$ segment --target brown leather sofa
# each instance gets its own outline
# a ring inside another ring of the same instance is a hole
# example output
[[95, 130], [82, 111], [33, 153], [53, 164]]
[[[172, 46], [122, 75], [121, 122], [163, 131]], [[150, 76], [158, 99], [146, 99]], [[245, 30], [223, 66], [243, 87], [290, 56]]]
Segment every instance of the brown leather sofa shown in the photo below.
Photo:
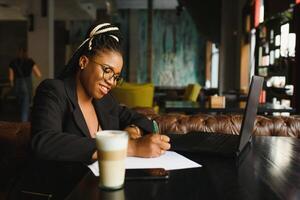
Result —
[[28, 158], [30, 153], [29, 145], [30, 137], [30, 123], [4, 122], [0, 121], [0, 200], [5, 200], [9, 188], [13, 183], [18, 174], [22, 169]]
[[[211, 132], [233, 134], [238, 135], [240, 130], [242, 119], [242, 115], [213, 115], [205, 114], [187, 115], [179, 113], [156, 114], [153, 110], [149, 109], [139, 108], [135, 108], [136, 111], [145, 115], [150, 119], [153, 119], [158, 122], [160, 131], [162, 133], [168, 133], [185, 134], [192, 131], [207, 132]], [[296, 138], [300, 138], [300, 116], [296, 115], [287, 117], [281, 116], [272, 117], [258, 116], [256, 118], [253, 133], [253, 135], [260, 136], [287, 136]]]
[[[29, 144], [30, 138], [30, 123], [0, 122], [0, 196], [0, 200], [5, 199], [5, 196], [9, 187], [13, 182], [16, 176], [28, 159], [30, 154]], [[241, 124], [242, 117], [239, 115], [209, 115], [203, 114], [191, 115], [187, 115], [176, 113], [172, 113], [159, 115], [154, 113], [153, 110], [136, 108], [136, 110], [141, 113], [146, 115], [148, 118], [156, 120], [159, 125], [160, 133], [171, 133], [184, 134], [191, 131], [214, 132], [222, 132], [230, 134], [238, 134]], [[263, 135], [266, 136], [286, 136], [300, 138], [300, 116], [282, 117], [271, 117], [257, 116], [256, 119], [253, 134], [259, 136]]]
[[[166, 115], [154, 116], [153, 115], [153, 119], [159, 123], [160, 131], [162, 133], [171, 133], [184, 134], [192, 131], [224, 133], [238, 135], [241, 127], [242, 117], [241, 115], [213, 115], [199, 114], [190, 116], [182, 114], [164, 114]], [[296, 116], [292, 117], [271, 117], [257, 116], [256, 119], [253, 134], [257, 136], [287, 136], [291, 137], [300, 138], [300, 117]]]

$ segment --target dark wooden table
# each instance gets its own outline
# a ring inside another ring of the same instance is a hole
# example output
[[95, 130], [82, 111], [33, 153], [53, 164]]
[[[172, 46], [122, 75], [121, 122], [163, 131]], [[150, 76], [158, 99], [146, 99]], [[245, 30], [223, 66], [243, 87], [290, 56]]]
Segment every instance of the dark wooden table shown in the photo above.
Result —
[[[184, 101], [167, 101], [165, 102], [164, 111], [167, 112], [181, 112], [186, 114], [207, 113], [216, 113], [221, 114], [236, 113], [243, 114], [245, 106], [245, 102], [232, 102], [226, 103], [226, 107], [224, 108], [213, 108], [209, 106], [208, 102], [202, 104], [198, 102]], [[291, 114], [295, 114], [295, 109], [291, 108], [275, 108], [272, 104], [268, 103], [264, 104], [260, 104], [258, 108], [258, 114], [264, 114], [271, 115], [274, 113], [278, 113], [287, 112]]]
[[142, 199], [145, 200], [170, 200], [183, 199], [187, 200], [204, 199], [236, 199], [240, 200], [245, 199], [270, 199], [274, 200], [279, 199], [300, 199], [300, 140], [286, 137], [255, 137], [248, 151], [243, 157], [239, 165], [232, 159], [209, 156], [205, 155], [185, 154], [184, 155], [204, 166], [201, 168], [178, 170], [171, 171], [169, 180], [163, 181], [126, 181], [124, 189], [112, 192], [100, 190], [97, 186], [98, 178], [94, 176], [90, 171], [84, 177], [68, 196], [66, 200], [96, 199], [123, 200], [121, 199], [134, 200]]
[[39, 199], [56, 200], [54, 199], [80, 200], [84, 199], [91, 200], [141, 200], [183, 200], [212, 199], [216, 200], [221, 199], [238, 200], [251, 199], [274, 200], [278, 199], [291, 200], [300, 199], [300, 140], [295, 138], [283, 137], [258, 136], [254, 138], [248, 152], [243, 155], [239, 165], [233, 159], [212, 156], [180, 153], [204, 166], [200, 168], [177, 170], [170, 171], [170, 176], [168, 180], [162, 181], [126, 181], [124, 189], [112, 192], [104, 191], [98, 188], [98, 180], [86, 166], [80, 163], [43, 161], [38, 160], [30, 164], [22, 173], [11, 192], [11, 199]]

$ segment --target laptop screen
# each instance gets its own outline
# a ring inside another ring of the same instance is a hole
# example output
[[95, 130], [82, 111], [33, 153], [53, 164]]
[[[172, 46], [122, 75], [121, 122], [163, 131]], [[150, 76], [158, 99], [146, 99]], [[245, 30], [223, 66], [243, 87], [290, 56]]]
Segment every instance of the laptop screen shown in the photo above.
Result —
[[242, 123], [241, 127], [240, 136], [239, 151], [241, 152], [246, 145], [251, 139], [251, 137], [254, 127], [257, 111], [259, 100], [260, 93], [262, 89], [264, 78], [259, 76], [253, 76], [251, 82], [249, 90], [249, 92], [246, 107], [244, 111], [244, 114]]

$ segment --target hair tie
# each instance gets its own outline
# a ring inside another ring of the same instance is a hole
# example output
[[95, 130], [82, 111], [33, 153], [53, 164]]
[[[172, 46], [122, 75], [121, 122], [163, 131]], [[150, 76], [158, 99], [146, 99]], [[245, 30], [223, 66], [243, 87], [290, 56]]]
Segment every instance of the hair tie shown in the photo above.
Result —
[[[107, 32], [116, 31], [120, 29], [117, 27], [109, 27], [102, 29], [103, 27], [111, 25], [110, 23], [103, 23], [98, 25], [94, 28], [93, 29], [90, 33], [89, 36], [89, 38], [85, 39], [77, 49], [76, 51], [80, 48], [88, 41], [89, 41], [89, 45], [88, 49], [91, 50], [92, 48], [92, 43], [94, 36]], [[119, 38], [117, 36], [110, 34], [109, 36], [113, 38], [118, 42], [119, 42]]]
[[[95, 36], [100, 34], [103, 33], [112, 31], [119, 30], [119, 28], [115, 27], [110, 27], [102, 29], [97, 30], [99, 31], [93, 31], [96, 30], [97, 26], [96, 28], [94, 28], [92, 32], [90, 34], [89, 46], [89, 50], [93, 49], [92, 48], [92, 41], [94, 37]], [[112, 38], [116, 39], [117, 42], [119, 42], [119, 39], [115, 36]], [[104, 26], [99, 27], [101, 28]], [[113, 35], [108, 35], [111, 36]]]
[[95, 35], [96, 31], [102, 28], [102, 27], [112, 25], [109, 23], [102, 23], [104, 24], [100, 24], [93, 28], [94, 29], [90, 32], [89, 37], [91, 38]]
[[118, 42], [119, 42], [119, 38], [113, 35], [108, 35], [113, 38]]

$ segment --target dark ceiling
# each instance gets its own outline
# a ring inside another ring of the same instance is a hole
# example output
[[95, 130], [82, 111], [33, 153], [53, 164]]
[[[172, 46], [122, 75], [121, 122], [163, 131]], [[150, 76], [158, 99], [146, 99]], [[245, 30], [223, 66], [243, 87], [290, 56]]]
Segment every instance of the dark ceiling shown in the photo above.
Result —
[[282, 12], [286, 10], [290, 7], [290, 5], [295, 3], [295, 0], [264, 0], [265, 14], [265, 18], [268, 18], [280, 12]]
[[220, 41], [220, 30], [221, 4], [221, 0], [205, 0], [207, 1], [201, 0], [178, 0], [179, 4], [185, 7], [190, 14], [193, 19], [194, 20], [200, 34], [207, 39], [217, 43], [221, 42]]
[[[188, 11], [195, 22], [199, 32], [201, 36], [206, 38], [214, 42], [219, 43], [220, 41], [221, 16], [221, 12], [222, 0], [178, 0], [179, 4], [183, 6]], [[291, 5], [295, 3], [295, 0], [264, 0], [265, 14], [265, 20], [275, 15], [280, 12], [287, 10]], [[246, 4], [249, 6], [253, 6], [255, 0], [244, 0], [249, 2]]]

